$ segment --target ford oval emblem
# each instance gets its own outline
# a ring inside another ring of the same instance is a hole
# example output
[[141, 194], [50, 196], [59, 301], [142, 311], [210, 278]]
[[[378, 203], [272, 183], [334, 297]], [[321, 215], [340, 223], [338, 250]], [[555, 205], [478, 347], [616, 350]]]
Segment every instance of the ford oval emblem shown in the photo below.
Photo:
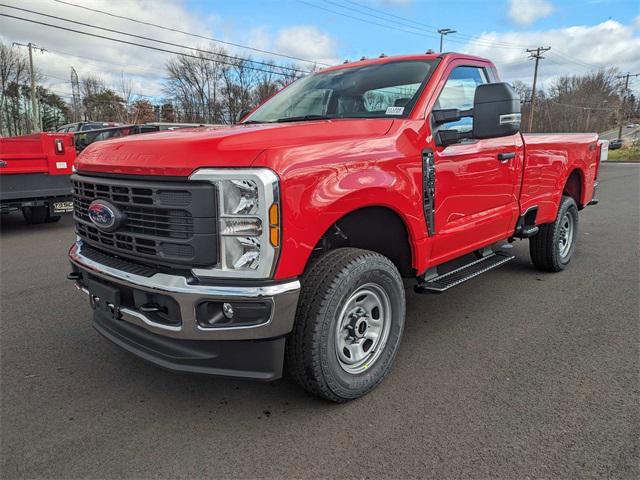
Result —
[[123, 216], [113, 204], [104, 200], [98, 199], [91, 202], [88, 208], [88, 215], [92, 223], [101, 230], [106, 231], [114, 231], [120, 224], [122, 222]]

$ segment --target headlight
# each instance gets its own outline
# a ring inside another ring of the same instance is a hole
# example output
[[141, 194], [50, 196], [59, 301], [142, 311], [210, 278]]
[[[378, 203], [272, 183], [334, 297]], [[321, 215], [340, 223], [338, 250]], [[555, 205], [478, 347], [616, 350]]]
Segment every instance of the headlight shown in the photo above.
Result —
[[267, 278], [271, 276], [276, 263], [280, 244], [280, 211], [278, 178], [271, 170], [260, 168], [248, 169], [201, 169], [191, 175], [190, 180], [199, 181], [209, 181], [217, 186], [218, 199], [219, 235], [219, 263], [212, 269], [194, 269], [193, 273], [197, 276], [258, 278]]

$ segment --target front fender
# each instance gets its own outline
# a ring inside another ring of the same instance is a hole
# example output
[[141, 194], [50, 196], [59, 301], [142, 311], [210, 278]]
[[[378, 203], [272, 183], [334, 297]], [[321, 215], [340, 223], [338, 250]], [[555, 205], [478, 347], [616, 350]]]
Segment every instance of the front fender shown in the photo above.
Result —
[[[300, 275], [304, 270], [310, 256], [317, 243], [333, 224], [346, 215], [359, 209], [376, 206], [389, 208], [399, 215], [406, 227], [413, 250], [427, 235], [422, 206], [422, 193], [418, 187], [421, 183], [422, 172], [419, 158], [396, 157], [383, 160], [315, 165], [313, 169], [302, 167], [289, 172], [281, 179], [283, 223], [282, 227], [283, 241], [279, 264], [276, 271], [276, 278], [281, 279]], [[414, 253], [413, 258], [414, 267], [421, 263]]]

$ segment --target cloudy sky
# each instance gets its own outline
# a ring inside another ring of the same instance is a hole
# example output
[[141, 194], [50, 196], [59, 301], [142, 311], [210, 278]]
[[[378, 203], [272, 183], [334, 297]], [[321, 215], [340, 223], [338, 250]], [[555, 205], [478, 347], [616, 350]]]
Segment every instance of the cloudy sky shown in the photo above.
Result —
[[[189, 47], [205, 47], [213, 43], [208, 40], [68, 5], [75, 4], [235, 44], [224, 46], [230, 52], [255, 59], [293, 61], [248, 49], [241, 46], [333, 65], [346, 59], [418, 52], [439, 48], [438, 28], [448, 27], [458, 31], [445, 39], [445, 50], [467, 52], [490, 58], [498, 64], [504, 79], [530, 81], [533, 68], [524, 49], [540, 46], [552, 46], [541, 63], [540, 78], [547, 83], [558, 75], [582, 73], [601, 67], [617, 66], [621, 72], [640, 73], [640, 0], [364, 0], [64, 0], [67, 4], [52, 0], [3, 0], [4, 4], [32, 11], [0, 7], [0, 13], [137, 43], [155, 44], [116, 33], [101, 31], [78, 22], [148, 37]], [[33, 42], [47, 51], [35, 55], [34, 59], [48, 86], [61, 95], [70, 93], [69, 73], [72, 66], [82, 75], [92, 73], [100, 75], [107, 84], [117, 89], [123, 76], [131, 80], [135, 94], [154, 98], [161, 95], [165, 61], [172, 55], [6, 17], [0, 17], [0, 40], [4, 42]], [[633, 91], [640, 92], [639, 78], [632, 82]], [[176, 51], [187, 51], [180, 47], [158, 45]]]

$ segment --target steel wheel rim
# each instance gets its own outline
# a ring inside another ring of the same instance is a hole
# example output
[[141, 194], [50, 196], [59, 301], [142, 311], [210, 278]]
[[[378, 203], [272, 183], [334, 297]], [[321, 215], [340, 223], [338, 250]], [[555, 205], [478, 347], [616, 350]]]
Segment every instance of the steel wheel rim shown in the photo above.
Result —
[[340, 312], [335, 331], [335, 351], [338, 362], [344, 371], [353, 375], [361, 373], [370, 368], [379, 358], [388, 340], [391, 323], [391, 303], [388, 295], [382, 287], [372, 282], [359, 287], [355, 292], [350, 295]]
[[568, 255], [572, 245], [574, 233], [574, 224], [572, 215], [568, 212], [562, 217], [560, 224], [559, 241], [558, 239], [559, 253], [561, 258], [566, 258]]

